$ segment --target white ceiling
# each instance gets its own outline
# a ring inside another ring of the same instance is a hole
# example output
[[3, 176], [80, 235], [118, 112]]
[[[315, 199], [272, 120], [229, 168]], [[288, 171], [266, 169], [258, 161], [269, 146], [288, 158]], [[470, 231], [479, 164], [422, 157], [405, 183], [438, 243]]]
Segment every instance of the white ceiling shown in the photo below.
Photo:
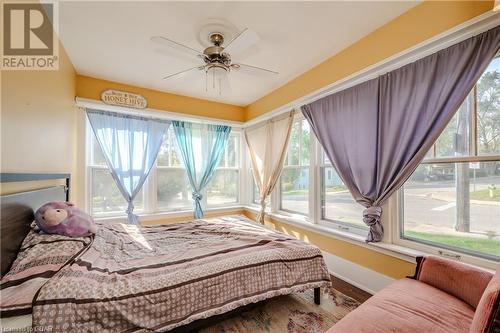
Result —
[[[416, 5], [419, 1], [391, 1], [285, 2], [97, 2], [60, 2], [59, 13], [59, 34], [65, 48], [78, 73], [90, 76], [153, 89], [239, 105], [247, 105], [296, 77]], [[178, 79], [162, 80], [163, 76], [198, 65], [197, 61], [149, 42], [152, 35], [162, 35], [199, 50], [204, 48], [198, 40], [200, 25], [212, 18], [224, 19], [240, 30], [248, 28], [256, 32], [260, 38], [258, 45], [244, 53], [232, 55], [233, 61], [273, 69], [281, 74], [274, 76], [260, 76], [231, 72], [231, 91], [223, 91], [221, 95], [213, 91], [205, 92], [205, 78], [203, 74]]]

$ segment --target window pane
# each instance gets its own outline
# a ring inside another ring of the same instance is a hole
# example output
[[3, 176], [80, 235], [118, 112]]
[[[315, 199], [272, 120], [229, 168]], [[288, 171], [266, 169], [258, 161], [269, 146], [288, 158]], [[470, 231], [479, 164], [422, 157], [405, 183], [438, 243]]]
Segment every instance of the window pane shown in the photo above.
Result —
[[[106, 213], [124, 213], [127, 208], [127, 204], [111, 175], [107, 169], [102, 169], [92, 168], [92, 182], [91, 205], [91, 211], [93, 215], [96, 215]], [[143, 199], [142, 188], [134, 201], [135, 211], [140, 211], [143, 207]]]
[[445, 247], [473, 252], [485, 255], [500, 257], [500, 162], [473, 163], [421, 164], [404, 186], [404, 213], [403, 236], [415, 240], [432, 243]]
[[[260, 205], [260, 197], [258, 189], [254, 179], [252, 178], [252, 203], [259, 205]], [[271, 201], [271, 197], [272, 196], [268, 195], [265, 201], [266, 203], [266, 207], [269, 208], [270, 206]]]
[[500, 154], [500, 56], [493, 60], [479, 80], [477, 84], [477, 128], [478, 154], [483, 155]]
[[211, 182], [207, 190], [207, 204], [211, 206], [227, 204], [232, 203], [237, 203], [239, 200], [238, 196], [239, 186], [239, 170], [218, 169], [215, 173], [214, 177]]
[[220, 163], [218, 167], [239, 167], [239, 148], [240, 142], [239, 144], [240, 134], [231, 134], [228, 140], [226, 148]]
[[302, 130], [300, 134], [300, 165], [309, 165], [310, 157], [310, 128], [309, 124], [306, 120], [302, 120]]
[[471, 107], [471, 96], [469, 95], [459, 109], [445, 129], [436, 142], [436, 157], [441, 157], [464, 156], [469, 155], [470, 131]]
[[191, 191], [189, 187], [189, 184], [185, 170], [181, 168], [157, 168], [157, 206], [159, 210], [166, 211], [170, 211], [188, 209], [192, 209], [193, 207], [191, 196]]
[[107, 166], [106, 162], [102, 153], [102, 151], [96, 139], [94, 134], [92, 132], [92, 160], [91, 165], [96, 166]]
[[299, 165], [300, 144], [301, 132], [301, 121], [295, 121], [292, 125], [287, 151], [287, 156], [285, 161], [285, 165]]
[[295, 212], [307, 215], [308, 214], [309, 192], [309, 168], [307, 167], [295, 168], [284, 168], [281, 177], [281, 209], [293, 212]]
[[363, 223], [362, 218], [363, 207], [355, 201], [350, 193], [341, 180], [336, 171], [333, 167], [323, 167], [321, 176], [322, 204], [322, 219], [353, 224], [360, 227], [367, 228], [367, 226]]
[[[252, 184], [253, 202], [253, 203], [258, 204], [260, 204], [260, 195], [257, 186], [255, 182], [255, 180], [253, 180]], [[266, 201], [268, 200], [267, 198]]]
[[159, 153], [157, 159], [157, 166], [164, 166], [181, 167], [182, 165], [181, 157], [178, 152], [177, 147], [177, 143], [175, 137], [174, 131], [172, 126], [170, 126], [168, 131], [160, 148]]

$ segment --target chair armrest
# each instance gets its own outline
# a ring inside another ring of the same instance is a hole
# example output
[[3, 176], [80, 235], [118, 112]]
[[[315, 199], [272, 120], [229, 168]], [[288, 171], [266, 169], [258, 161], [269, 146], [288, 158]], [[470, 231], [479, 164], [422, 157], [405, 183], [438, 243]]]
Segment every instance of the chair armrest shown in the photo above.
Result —
[[483, 293], [493, 276], [490, 272], [452, 260], [433, 256], [417, 257], [417, 266], [414, 279], [432, 286], [456, 297], [476, 308]]

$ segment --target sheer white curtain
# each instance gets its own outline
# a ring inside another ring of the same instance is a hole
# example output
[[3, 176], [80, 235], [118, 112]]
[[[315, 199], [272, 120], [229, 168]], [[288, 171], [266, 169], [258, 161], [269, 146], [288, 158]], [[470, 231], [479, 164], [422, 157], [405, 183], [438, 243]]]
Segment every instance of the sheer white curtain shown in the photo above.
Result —
[[89, 121], [112, 176], [118, 188], [129, 205], [126, 211], [129, 223], [139, 225], [138, 217], [133, 212], [134, 208], [133, 201], [145, 182], [156, 159], [165, 134], [170, 126], [170, 121], [97, 110], [87, 109], [86, 111]]
[[262, 124], [246, 129], [244, 135], [250, 154], [254, 179], [259, 192], [260, 207], [260, 211], [258, 219], [260, 223], [264, 223], [266, 203], [266, 199], [272, 192], [279, 178], [283, 168], [283, 164], [286, 153], [293, 120], [294, 110], [285, 115], [271, 119]]

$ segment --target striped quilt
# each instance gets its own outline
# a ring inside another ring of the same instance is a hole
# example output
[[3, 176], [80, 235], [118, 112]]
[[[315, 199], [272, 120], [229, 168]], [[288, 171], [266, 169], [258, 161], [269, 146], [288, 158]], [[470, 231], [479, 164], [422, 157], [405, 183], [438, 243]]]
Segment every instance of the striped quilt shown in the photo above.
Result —
[[325, 285], [329, 282], [329, 276], [319, 249], [289, 236], [273, 231], [240, 216], [236, 216], [157, 226], [138, 227], [122, 224], [100, 224], [98, 232], [84, 251], [76, 250], [73, 257], [43, 284], [33, 301], [33, 327], [49, 327], [56, 332], [105, 332], [166, 331], [190, 322], [226, 312], [241, 306], [276, 296]]

